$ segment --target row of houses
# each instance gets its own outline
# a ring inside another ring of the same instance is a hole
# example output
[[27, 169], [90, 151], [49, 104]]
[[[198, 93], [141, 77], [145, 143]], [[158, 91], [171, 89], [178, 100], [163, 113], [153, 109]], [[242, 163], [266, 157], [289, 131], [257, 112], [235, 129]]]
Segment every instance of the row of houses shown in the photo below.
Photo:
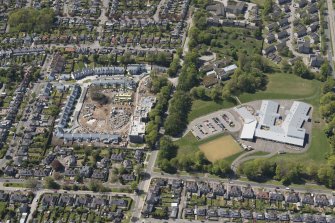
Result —
[[[132, 10], [129, 9], [131, 8], [124, 7], [122, 11], [119, 7], [120, 2], [118, 1], [120, 0], [112, 0], [110, 6], [108, 17], [110, 18], [129, 17], [139, 17], [139, 18], [152, 16], [155, 13], [156, 9], [156, 5], [154, 4], [149, 4], [145, 5], [145, 9], [144, 7], [139, 8], [141, 7], [132, 8]], [[139, 4], [143, 4], [145, 3], [141, 3]]]
[[145, 204], [141, 213], [144, 217], [152, 217], [158, 205], [159, 206], [163, 204], [163, 200], [161, 196], [163, 189], [165, 193], [169, 193], [171, 197], [171, 204], [167, 204], [166, 206], [169, 207], [168, 213], [170, 213], [164, 218], [171, 218], [175, 219], [178, 217], [179, 207], [181, 200], [182, 196], [183, 184], [181, 180], [171, 180], [167, 181], [166, 179], [153, 179], [150, 186], [146, 199]]
[[93, 0], [88, 2], [86, 2], [79, 0], [73, 0], [69, 1], [69, 14], [72, 16], [84, 16], [98, 18], [100, 14], [101, 10], [100, 11], [101, 3], [101, 2], [97, 0]]
[[168, 18], [169, 20], [182, 21], [186, 18], [187, 15], [190, 2], [190, 0], [181, 0], [177, 1], [171, 0], [167, 0], [165, 3], [164, 7], [162, 7], [159, 13], [160, 18], [163, 19]]
[[160, 27], [164, 27], [173, 23], [166, 19], [164, 19], [156, 21], [151, 18], [133, 18], [131, 19], [114, 19], [105, 23], [105, 27], [106, 31], [110, 31], [114, 29], [119, 29], [128, 28], [126, 29], [133, 28], [142, 28], [150, 26]]
[[87, 68], [79, 71], [77, 71], [72, 74], [73, 79], [78, 80], [86, 77], [98, 75], [96, 76], [107, 76], [120, 75], [124, 75], [126, 71], [127, 72], [131, 75], [138, 75], [146, 71], [145, 66], [142, 64], [129, 64], [131, 65], [127, 65], [126, 69], [123, 67], [112, 66], [108, 67]]
[[212, 13], [213, 15], [218, 16], [225, 18], [230, 18], [232, 17], [228, 15], [230, 14], [234, 15], [234, 17], [238, 16], [243, 15], [248, 7], [247, 3], [243, 2], [228, 1], [228, 3], [226, 6], [221, 2], [214, 2], [215, 4], [210, 5], [206, 7], [206, 10]]
[[225, 187], [225, 185], [217, 183], [195, 182], [191, 181], [185, 183], [186, 192], [200, 196], [206, 196], [210, 198], [215, 198], [219, 196], [223, 197], [226, 199], [236, 199], [240, 200], [247, 199], [255, 199], [266, 200], [272, 202], [284, 202], [293, 204], [304, 205], [311, 205], [315, 206], [322, 207], [328, 206], [333, 207], [335, 206], [335, 197], [333, 196], [329, 197], [324, 194], [298, 193], [291, 191], [284, 193], [277, 191], [259, 191], [255, 192], [251, 186], [244, 187], [233, 185]]
[[212, 221], [216, 221], [220, 219], [220, 218], [225, 219], [239, 220], [239, 219], [259, 221], [276, 222], [280, 221], [281, 222], [295, 222], [316, 223], [314, 222], [323, 223], [331, 223], [335, 222], [335, 218], [330, 218], [332, 217], [317, 214], [313, 215], [314, 214], [302, 214], [304, 215], [296, 214], [290, 214], [283, 212], [276, 212], [271, 210], [264, 212], [253, 212], [249, 210], [235, 210], [224, 208], [218, 208], [196, 207], [194, 208], [185, 208], [183, 211], [183, 216], [188, 219], [193, 218], [196, 216], [199, 218], [204, 218]]
[[14, 56], [34, 55], [45, 54], [45, 50], [42, 48], [17, 48], [19, 49], [14, 49], [0, 50], [0, 58], [10, 58]]
[[80, 195], [63, 194], [59, 195], [49, 194], [44, 194], [42, 199], [41, 200], [41, 205], [45, 207], [59, 206], [60, 207], [85, 207], [94, 209], [105, 207], [114, 205], [121, 209], [126, 210], [128, 209], [128, 199], [124, 199], [121, 197], [102, 196]]
[[144, 48], [148, 45], [161, 45], [180, 44], [181, 42], [182, 30], [184, 26], [185, 25], [181, 22], [175, 26], [175, 28], [171, 31], [170, 36], [161, 37], [157, 36], [154, 34], [150, 34], [150, 36], [140, 35], [142, 34], [135, 34], [124, 32], [115, 35], [109, 36], [105, 36], [100, 39], [100, 42], [110, 43], [114, 45], [120, 45], [126, 48], [126, 44], [131, 45], [139, 45], [139, 44]]
[[9, 193], [4, 191], [0, 191], [0, 201], [3, 202], [9, 202], [10, 204], [19, 203], [23, 204], [27, 204], [31, 203], [32, 200], [33, 199], [26, 194], [22, 193]]
[[15, 91], [12, 100], [9, 104], [9, 105], [6, 117], [0, 122], [0, 147], [2, 148], [3, 146], [6, 142], [9, 131], [13, 124], [16, 118], [18, 111], [27, 89], [29, 82], [30, 73], [31, 72], [27, 71], [24, 78], [20, 84]]
[[86, 195], [82, 195], [62, 194], [58, 195], [52, 194], [44, 194], [41, 199], [40, 208], [45, 210], [46, 209], [56, 207], [66, 207], [79, 208], [86, 209], [87, 212], [94, 211], [102, 216], [107, 220], [113, 222], [121, 222], [125, 215], [125, 212], [129, 210], [130, 198], [126, 197], [114, 196], [106, 196]]
[[47, 103], [50, 98], [51, 93], [52, 89], [51, 88], [51, 84], [47, 83], [42, 89], [40, 94], [39, 94], [37, 99], [33, 103], [28, 105], [25, 109], [20, 121], [24, 123], [23, 135], [14, 136], [17, 142], [18, 142], [15, 146], [11, 147], [9, 151], [16, 151], [13, 153], [6, 154], [10, 156], [14, 155], [13, 160], [14, 160], [13, 164], [16, 166], [21, 166], [24, 160], [28, 160], [28, 152], [30, 148], [33, 143], [33, 140], [36, 135], [42, 134], [52, 125], [52, 120], [50, 116], [42, 114], [42, 111], [47, 107]]
[[55, 25], [60, 26], [58, 25], [63, 25], [80, 26], [85, 26], [88, 30], [92, 29], [95, 23], [95, 20], [91, 19], [84, 18], [80, 17], [57, 17], [55, 23]]
[[136, 84], [134, 80], [123, 77], [119, 78], [107, 79], [101, 79], [95, 80], [91, 82], [91, 85], [95, 86], [106, 87], [111, 87], [115, 89], [127, 89], [132, 91], [136, 89]]

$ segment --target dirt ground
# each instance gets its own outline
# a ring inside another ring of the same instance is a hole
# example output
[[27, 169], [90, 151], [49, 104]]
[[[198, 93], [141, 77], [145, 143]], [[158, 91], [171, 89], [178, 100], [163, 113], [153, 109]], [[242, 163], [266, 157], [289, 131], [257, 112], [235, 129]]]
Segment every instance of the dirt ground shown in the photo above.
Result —
[[228, 135], [227, 136], [223, 136], [219, 138], [209, 142], [202, 144], [199, 146], [200, 150], [204, 153], [206, 157], [209, 161], [214, 162], [218, 160], [223, 159], [230, 156], [235, 154], [241, 151], [241, 147], [239, 145], [234, 139], [232, 136]]
[[92, 100], [90, 94], [91, 89], [90, 88], [85, 98], [84, 102], [79, 118], [79, 123], [82, 128], [88, 132], [110, 133], [127, 134], [129, 127], [131, 114], [132, 114], [134, 110], [134, 106], [132, 102], [116, 102], [113, 98], [118, 92], [114, 90], [110, 89], [101, 89], [100, 92], [107, 96], [108, 100], [107, 104], [100, 104], [97, 102]]

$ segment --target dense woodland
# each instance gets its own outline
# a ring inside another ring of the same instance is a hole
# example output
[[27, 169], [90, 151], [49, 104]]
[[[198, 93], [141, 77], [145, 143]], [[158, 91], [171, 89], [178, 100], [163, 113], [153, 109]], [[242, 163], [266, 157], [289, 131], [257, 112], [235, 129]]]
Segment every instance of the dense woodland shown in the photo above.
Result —
[[39, 10], [31, 8], [23, 8], [12, 12], [9, 16], [9, 20], [10, 30], [14, 32], [26, 32], [30, 33], [32, 32], [41, 33], [49, 31], [52, 28], [53, 22], [55, 18], [55, 14], [53, 10], [51, 9], [43, 9]]

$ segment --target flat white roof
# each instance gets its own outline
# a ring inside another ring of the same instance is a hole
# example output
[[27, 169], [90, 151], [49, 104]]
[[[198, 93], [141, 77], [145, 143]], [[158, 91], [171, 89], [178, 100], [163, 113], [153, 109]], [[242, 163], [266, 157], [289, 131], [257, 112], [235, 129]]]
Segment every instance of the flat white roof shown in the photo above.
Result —
[[240, 137], [242, 139], [249, 139], [249, 140], [254, 138], [256, 128], [257, 124], [257, 122], [255, 119], [254, 121], [244, 124], [243, 127]]
[[213, 74], [216, 75], [216, 72], [213, 70], [206, 73], [207, 77], [208, 76]]
[[259, 117], [259, 121], [244, 107], [234, 108], [237, 113], [244, 119], [244, 125], [240, 137], [242, 139], [253, 139], [254, 135], [256, 137], [283, 143], [301, 146], [303, 147], [306, 133], [306, 130], [302, 127], [305, 121], [307, 121], [309, 118], [308, 114], [311, 108], [311, 106], [305, 103], [296, 101], [293, 103], [285, 118], [285, 119], [281, 125], [276, 124], [276, 119], [280, 117], [280, 114], [278, 114], [279, 105], [277, 102], [266, 100], [264, 100], [258, 113]]
[[255, 134], [255, 136], [261, 138], [278, 142], [295, 145], [302, 146], [304, 145], [304, 138], [296, 138], [288, 136], [285, 134], [279, 132], [271, 131], [260, 129], [256, 129]]
[[237, 69], [237, 65], [233, 64], [231, 65], [230, 65], [226, 67], [225, 67], [222, 69], [226, 72], [232, 71], [236, 69]]

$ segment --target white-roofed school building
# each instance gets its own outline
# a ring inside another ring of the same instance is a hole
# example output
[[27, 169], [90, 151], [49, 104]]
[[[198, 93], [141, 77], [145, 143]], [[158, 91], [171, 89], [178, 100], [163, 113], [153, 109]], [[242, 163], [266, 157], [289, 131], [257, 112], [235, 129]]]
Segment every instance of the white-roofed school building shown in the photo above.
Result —
[[255, 116], [250, 113], [245, 107], [235, 108], [235, 110], [242, 118], [244, 122], [244, 125], [241, 133], [240, 138], [246, 140], [252, 140], [255, 138], [259, 138], [291, 145], [303, 147], [305, 145], [306, 131], [303, 127], [304, 123], [310, 119], [309, 114], [312, 107], [304, 102], [294, 101], [290, 109], [291, 110], [286, 111], [284, 115], [279, 114], [280, 105], [278, 102], [267, 100], [263, 100], [260, 109]]

